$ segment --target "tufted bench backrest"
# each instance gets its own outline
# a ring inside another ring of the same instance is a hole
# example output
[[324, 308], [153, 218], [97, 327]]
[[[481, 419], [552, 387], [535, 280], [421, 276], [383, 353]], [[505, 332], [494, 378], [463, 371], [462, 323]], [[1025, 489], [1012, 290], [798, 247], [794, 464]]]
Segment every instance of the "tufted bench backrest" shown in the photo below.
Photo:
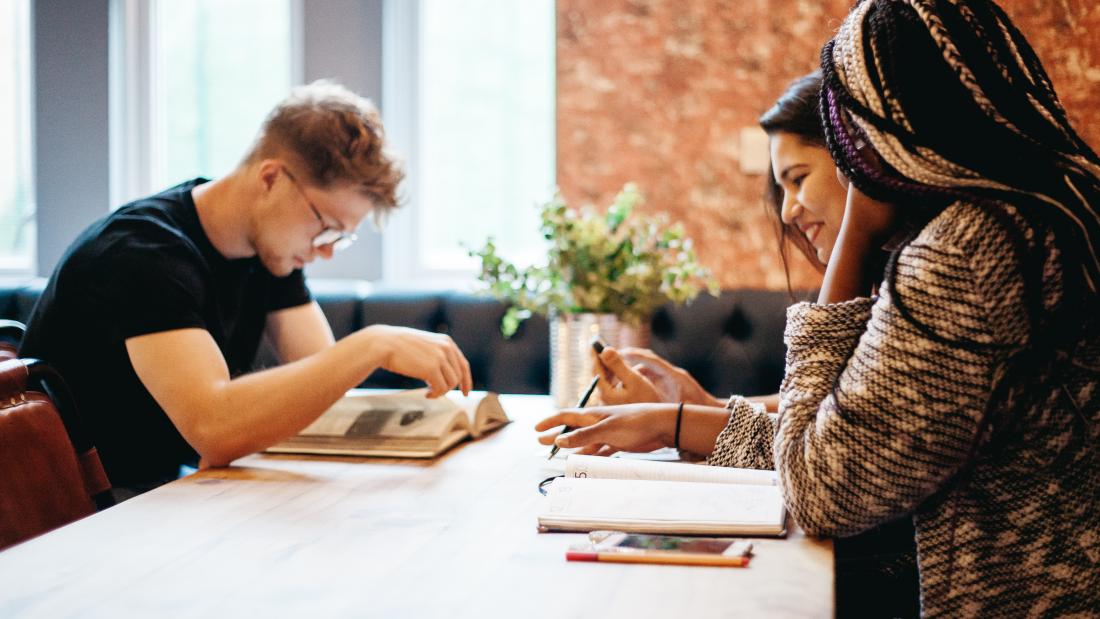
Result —
[[[792, 301], [787, 292], [746, 289], [725, 291], [718, 298], [703, 296], [690, 306], [662, 308], [653, 318], [651, 347], [659, 354], [692, 373], [704, 387], [717, 395], [736, 393], [752, 395], [776, 392], [782, 377], [785, 351], [782, 340], [786, 308]], [[494, 300], [460, 292], [381, 292], [362, 296], [357, 319], [342, 321], [359, 327], [374, 324], [392, 324], [451, 334], [470, 362], [476, 388], [511, 393], [547, 393], [549, 388], [549, 328], [546, 319], [536, 316], [523, 323], [513, 338], [503, 339], [498, 328], [505, 308]], [[365, 387], [418, 387], [416, 382], [381, 370], [366, 380]], [[336, 329], [337, 317], [331, 307], [332, 300], [314, 284], [315, 293], [338, 337], [347, 334]]]
[[[525, 322], [511, 339], [503, 339], [498, 328], [505, 308], [494, 300], [469, 294], [444, 291], [372, 291], [371, 285], [361, 281], [314, 279], [309, 284], [337, 339], [370, 324], [389, 324], [447, 333], [451, 335], [470, 361], [476, 388], [508, 393], [547, 393], [549, 388], [549, 329], [546, 319], [536, 316]], [[690, 306], [661, 308], [652, 320], [652, 347], [657, 353], [691, 372], [706, 389], [719, 396], [731, 393], [751, 395], [775, 392], [782, 377], [785, 351], [782, 340], [786, 309], [792, 298], [784, 291], [743, 289], [725, 291], [717, 298], [703, 296]], [[0, 317], [26, 321], [45, 284], [44, 278], [29, 280], [0, 281]], [[380, 370], [363, 383], [368, 387], [409, 388], [419, 386], [415, 381]], [[271, 348], [265, 344], [257, 357], [256, 367], [270, 367], [276, 363]]]

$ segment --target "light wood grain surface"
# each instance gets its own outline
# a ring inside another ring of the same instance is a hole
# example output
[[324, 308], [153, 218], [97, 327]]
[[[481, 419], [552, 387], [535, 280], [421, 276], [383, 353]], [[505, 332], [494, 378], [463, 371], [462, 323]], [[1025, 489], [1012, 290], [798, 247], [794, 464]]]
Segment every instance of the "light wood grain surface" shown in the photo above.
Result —
[[756, 556], [749, 568], [728, 568], [566, 563], [565, 548], [584, 539], [580, 534], [540, 534], [536, 531], [537, 483], [554, 472], [534, 438], [533, 423], [551, 410], [548, 397], [506, 396], [501, 399], [515, 423], [480, 441], [464, 444], [434, 462], [343, 458], [247, 457], [230, 468], [202, 471], [0, 554], [0, 616], [362, 617], [755, 617], [830, 617], [833, 606], [832, 543], [805, 538], [796, 528], [786, 540], [758, 540]]

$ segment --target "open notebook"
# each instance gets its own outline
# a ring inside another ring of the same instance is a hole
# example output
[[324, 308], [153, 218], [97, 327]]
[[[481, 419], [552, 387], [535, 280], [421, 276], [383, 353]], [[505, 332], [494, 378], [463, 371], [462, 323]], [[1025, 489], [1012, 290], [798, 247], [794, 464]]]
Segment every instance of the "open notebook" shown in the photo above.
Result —
[[785, 508], [774, 471], [717, 467], [692, 464], [572, 455], [567, 459], [565, 475], [549, 485], [545, 502], [538, 516], [539, 529], [545, 531], [586, 531], [606, 529], [628, 532], [668, 534], [785, 536]]
[[300, 433], [265, 450], [274, 453], [293, 453], [430, 458], [438, 455], [464, 439], [478, 437], [509, 422], [495, 393], [473, 392], [466, 398], [456, 392], [436, 399], [425, 398], [426, 389], [396, 392], [383, 392], [368, 390], [352, 390]]

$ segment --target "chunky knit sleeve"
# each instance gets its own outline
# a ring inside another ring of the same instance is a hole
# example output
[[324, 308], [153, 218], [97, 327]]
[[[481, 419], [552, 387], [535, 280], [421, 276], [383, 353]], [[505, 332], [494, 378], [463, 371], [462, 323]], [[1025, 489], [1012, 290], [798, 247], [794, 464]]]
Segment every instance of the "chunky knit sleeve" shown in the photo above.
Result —
[[774, 469], [774, 461], [772, 445], [776, 430], [775, 417], [761, 410], [742, 397], [734, 396], [727, 407], [730, 411], [730, 418], [726, 426], [717, 438], [715, 448], [705, 462], [709, 465], [743, 468], [766, 469]]
[[[1012, 286], [1012, 281], [980, 281], [987, 273], [975, 273], [971, 265], [980, 263], [961, 246], [935, 237], [919, 239], [902, 251], [893, 287], [886, 287], [876, 302], [864, 299], [833, 305], [798, 304], [789, 309], [785, 337], [788, 347], [786, 374], [781, 390], [779, 427], [774, 438], [774, 457], [787, 504], [794, 517], [810, 535], [851, 535], [909, 512], [943, 486], [962, 465], [973, 444], [990, 394], [995, 362], [993, 348], [986, 346], [960, 347], [957, 341], [992, 342], [990, 299], [978, 292], [992, 286]], [[895, 297], [900, 296], [914, 321], [904, 317]]]

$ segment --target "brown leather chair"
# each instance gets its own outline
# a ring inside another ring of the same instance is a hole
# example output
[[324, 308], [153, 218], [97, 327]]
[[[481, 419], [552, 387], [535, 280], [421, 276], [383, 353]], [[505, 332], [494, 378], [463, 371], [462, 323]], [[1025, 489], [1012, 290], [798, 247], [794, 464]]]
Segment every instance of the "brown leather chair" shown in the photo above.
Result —
[[113, 504], [109, 482], [89, 435], [81, 423], [69, 392], [60, 376], [42, 361], [31, 359], [10, 359], [0, 361], [0, 549], [4, 548], [91, 514]]

